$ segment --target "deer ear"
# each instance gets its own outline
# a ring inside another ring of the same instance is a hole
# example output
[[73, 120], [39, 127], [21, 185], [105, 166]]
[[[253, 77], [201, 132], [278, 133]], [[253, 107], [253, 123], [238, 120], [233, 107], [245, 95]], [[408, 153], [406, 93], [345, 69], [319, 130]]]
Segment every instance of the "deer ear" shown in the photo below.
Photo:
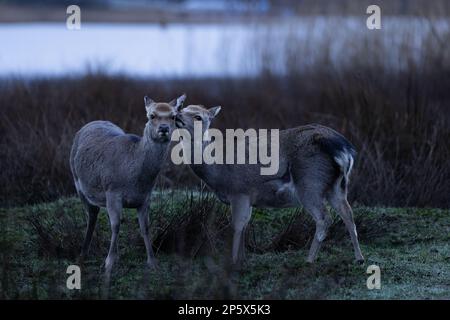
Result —
[[145, 106], [148, 107], [155, 102], [150, 98], [147, 96], [145, 96], [144, 99]]
[[183, 104], [186, 98], [186, 94], [184, 94], [182, 95], [176, 99], [175, 99], [168, 103], [177, 110], [175, 111], [180, 111], [183, 106]]
[[221, 106], [215, 106], [217, 107], [213, 107], [209, 109], [208, 110], [209, 115], [210, 119], [212, 119], [217, 116], [217, 115], [220, 111], [221, 110]]

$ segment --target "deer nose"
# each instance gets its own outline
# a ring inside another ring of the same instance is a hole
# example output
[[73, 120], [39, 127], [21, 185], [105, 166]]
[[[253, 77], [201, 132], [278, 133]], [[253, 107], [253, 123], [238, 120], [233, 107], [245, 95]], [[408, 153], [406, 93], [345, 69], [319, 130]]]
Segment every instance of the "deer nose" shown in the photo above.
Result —
[[169, 126], [166, 124], [161, 124], [159, 127], [158, 131], [162, 133], [168, 133], [169, 131]]

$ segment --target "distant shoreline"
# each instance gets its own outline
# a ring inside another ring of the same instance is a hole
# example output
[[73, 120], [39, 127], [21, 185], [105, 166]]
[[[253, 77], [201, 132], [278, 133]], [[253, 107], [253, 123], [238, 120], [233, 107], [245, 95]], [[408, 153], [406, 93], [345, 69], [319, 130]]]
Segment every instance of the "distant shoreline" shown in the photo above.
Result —
[[[87, 8], [82, 8], [81, 16], [83, 22], [114, 23], [147, 23], [164, 25], [170, 23], [235, 23], [258, 22], [270, 22], [274, 20], [285, 19], [290, 19], [305, 16], [315, 16], [319, 15], [338, 16], [353, 16], [366, 14], [362, 8], [354, 9], [343, 12], [321, 12], [316, 10], [292, 11], [273, 10], [269, 12], [247, 11], [229, 11], [231, 12], [200, 10], [187, 11], [156, 8], [155, 9], [145, 8], [118, 9], [108, 8], [103, 9], [94, 7]], [[65, 6], [51, 7], [23, 6], [19, 6], [0, 4], [0, 23], [56, 22], [61, 21], [65, 22], [67, 15]], [[406, 14], [386, 10], [383, 12], [384, 16], [402, 15], [403, 16], [421, 16], [441, 18], [450, 16], [450, 12], [441, 11], [437, 14], [430, 15], [426, 13], [420, 14], [409, 12]]]

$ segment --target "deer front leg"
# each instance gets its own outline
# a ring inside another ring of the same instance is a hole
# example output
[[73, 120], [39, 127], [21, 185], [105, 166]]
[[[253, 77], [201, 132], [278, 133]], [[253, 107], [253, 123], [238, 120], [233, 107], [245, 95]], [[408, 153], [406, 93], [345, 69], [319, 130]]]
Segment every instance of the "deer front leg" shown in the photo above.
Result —
[[108, 192], [106, 195], [106, 205], [111, 227], [111, 231], [112, 233], [111, 237], [111, 241], [109, 250], [108, 255], [105, 261], [105, 270], [108, 280], [111, 273], [112, 268], [114, 264], [118, 258], [118, 237], [120, 226], [120, 221], [123, 207], [122, 206], [122, 199], [119, 194], [115, 193]]
[[148, 214], [149, 208], [149, 203], [146, 203], [139, 208], [138, 209], [138, 217], [141, 235], [143, 238], [145, 245], [147, 256], [147, 265], [151, 268], [152, 268], [156, 266], [156, 261], [152, 247], [152, 244], [149, 233], [149, 218]]
[[245, 255], [245, 240], [243, 234], [247, 225], [250, 220], [251, 216], [251, 207], [250, 200], [249, 196], [245, 195], [237, 195], [232, 197], [231, 201], [232, 221], [233, 232], [232, 259], [233, 264], [241, 263]]
[[88, 222], [87, 226], [81, 254], [80, 258], [82, 262], [87, 255], [89, 251], [93, 233], [95, 229], [96, 224], [98, 215], [100, 208], [97, 206], [91, 205], [85, 197], [81, 192], [79, 192], [80, 198], [86, 211], [88, 218]]

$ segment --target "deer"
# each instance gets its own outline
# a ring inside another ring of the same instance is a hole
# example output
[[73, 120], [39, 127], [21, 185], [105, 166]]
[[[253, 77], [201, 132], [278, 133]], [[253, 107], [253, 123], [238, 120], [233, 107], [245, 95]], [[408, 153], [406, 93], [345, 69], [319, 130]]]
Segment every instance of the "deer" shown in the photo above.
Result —
[[109, 251], [104, 264], [106, 276], [110, 276], [112, 268], [118, 257], [118, 236], [123, 208], [133, 208], [137, 210], [140, 232], [145, 244], [147, 259], [147, 265], [151, 268], [156, 266], [151, 240], [149, 234], [149, 210], [152, 190], [157, 176], [167, 157], [171, 135], [175, 128], [175, 118], [187, 95], [183, 95], [168, 103], [156, 102], [145, 95], [144, 99], [145, 109], [148, 120], [145, 126], [142, 137], [132, 134], [127, 134], [118, 126], [108, 121], [93, 121], [83, 126], [75, 135], [70, 154], [70, 166], [74, 181], [76, 190], [86, 212], [88, 222], [81, 254], [82, 260], [88, 254], [100, 207], [105, 207], [109, 218], [111, 229], [111, 237]]
[[[245, 230], [251, 218], [252, 207], [286, 208], [303, 206], [304, 210], [312, 217], [315, 223], [315, 232], [306, 261], [313, 263], [326, 236], [327, 231], [333, 220], [325, 204], [329, 203], [342, 219], [350, 236], [354, 251], [355, 258], [358, 263], [363, 263], [364, 259], [360, 248], [352, 210], [347, 198], [349, 179], [356, 154], [355, 147], [343, 136], [331, 128], [316, 124], [311, 124], [279, 131], [279, 167], [274, 175], [260, 175], [261, 164], [210, 164], [189, 162], [191, 169], [217, 196], [224, 203], [231, 206], [231, 221], [233, 236], [231, 252], [233, 266], [240, 266], [245, 259]], [[195, 124], [199, 122], [206, 137], [212, 121], [222, 109], [219, 105], [208, 109], [201, 105], [189, 105], [180, 111], [176, 119], [178, 128], [185, 129], [193, 137]], [[201, 140], [203, 150], [211, 143], [212, 139]], [[183, 148], [192, 147], [188, 142], [184, 141]], [[190, 144], [198, 143], [191, 139]]]

